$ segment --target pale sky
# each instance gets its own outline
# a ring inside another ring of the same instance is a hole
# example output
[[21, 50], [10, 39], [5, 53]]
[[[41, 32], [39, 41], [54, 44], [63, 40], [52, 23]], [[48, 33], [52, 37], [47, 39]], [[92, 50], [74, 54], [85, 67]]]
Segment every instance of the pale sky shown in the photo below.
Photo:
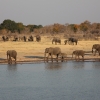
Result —
[[0, 24], [6, 19], [8, 19], [12, 20], [16, 22], [21, 22], [25, 25], [32, 24], [39, 25], [43, 25], [43, 26], [47, 25], [51, 25], [55, 23], [63, 24], [67, 23], [72, 24], [79, 24], [85, 21], [86, 20], [90, 21], [92, 23], [97, 22], [95, 23], [100, 23], [100, 0], [0, 0]]

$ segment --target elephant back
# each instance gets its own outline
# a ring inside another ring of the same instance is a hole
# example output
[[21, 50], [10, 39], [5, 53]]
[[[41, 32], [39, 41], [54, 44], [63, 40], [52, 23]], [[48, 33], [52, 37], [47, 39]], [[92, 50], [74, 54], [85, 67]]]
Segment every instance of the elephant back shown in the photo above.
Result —
[[14, 50], [9, 50], [7, 51], [7, 55], [9, 55], [11, 57], [15, 58], [17, 56], [17, 52]]
[[55, 47], [54, 49], [53, 47], [53, 53], [54, 55], [59, 54], [61, 53], [61, 49], [59, 47]]
[[95, 44], [91, 47], [94, 49], [98, 49], [100, 46], [100, 44]]
[[72, 52], [74, 53], [72, 54], [79, 55], [84, 55], [85, 52], [82, 50], [76, 50]]

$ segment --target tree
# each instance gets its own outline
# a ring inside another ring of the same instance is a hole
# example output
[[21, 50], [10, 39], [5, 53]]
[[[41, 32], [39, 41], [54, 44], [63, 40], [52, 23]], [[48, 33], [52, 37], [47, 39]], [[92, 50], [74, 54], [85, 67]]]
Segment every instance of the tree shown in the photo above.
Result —
[[23, 23], [17, 23], [17, 31], [20, 33], [23, 29], [24, 31], [25, 25], [24, 27]]
[[34, 29], [38, 29], [44, 27], [41, 25], [27, 25], [27, 26], [30, 30], [31, 33], [32, 31], [33, 33]]
[[88, 31], [88, 29], [89, 29], [91, 25], [89, 21], [85, 20], [87, 21], [84, 21], [84, 22], [80, 24], [80, 30], [84, 32]]
[[6, 29], [12, 32], [12, 33], [16, 31], [14, 30], [17, 30], [17, 24], [15, 22], [8, 19], [6, 20], [4, 20], [2, 24], [1, 22], [0, 29]]
[[100, 23], [97, 23], [96, 29], [100, 29]]
[[70, 27], [71, 30], [76, 33], [78, 31], [78, 27], [80, 27], [76, 24], [71, 24], [67, 27]]
[[56, 23], [53, 25], [53, 32], [57, 33], [62, 32], [64, 31], [64, 27], [66, 26]]

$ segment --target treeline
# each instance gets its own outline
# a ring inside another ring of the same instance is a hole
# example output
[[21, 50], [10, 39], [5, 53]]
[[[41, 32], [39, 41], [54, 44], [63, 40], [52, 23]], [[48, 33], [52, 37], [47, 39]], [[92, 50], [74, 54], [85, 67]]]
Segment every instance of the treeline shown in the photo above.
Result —
[[16, 33], [14, 32], [22, 33], [20, 32], [26, 29], [24, 28], [28, 28], [30, 31], [31, 32], [35, 31], [34, 30], [34, 29], [38, 29], [44, 27], [41, 25], [28, 25], [26, 26], [22, 24], [24, 23], [16, 23], [16, 22], [9, 19], [5, 20], [0, 24], [0, 30], [6, 29], [8, 33], [9, 30], [11, 33]]
[[63, 33], [69, 34], [71, 33], [75, 33], [75, 34], [80, 32], [84, 33], [99, 34], [100, 34], [100, 23], [92, 23], [88, 21], [87, 20], [79, 24], [69, 24], [67, 23], [63, 25], [58, 23], [54, 23], [53, 25], [48, 25], [43, 27], [42, 25], [23, 25], [23, 23], [16, 23], [16, 22], [9, 19], [5, 20], [0, 24], [0, 30], [4, 30], [4, 28], [7, 32], [7, 34], [10, 30], [11, 33], [15, 33], [18, 32], [20, 34], [24, 29], [24, 33], [26, 29], [31, 33], [31, 32], [38, 33], [52, 33], [50, 34], [58, 33], [56, 34]]
[[94, 33], [99, 33], [100, 29], [100, 23], [91, 23], [88, 21], [84, 21], [83, 23], [79, 24], [70, 24], [66, 23], [65, 25], [58, 24], [58, 23], [55, 24], [50, 26], [49, 24], [49, 26], [45, 26], [44, 29], [47, 31], [45, 32], [59, 33], [65, 33], [63, 32], [70, 33], [77, 33], [81, 31], [81, 32], [85, 33], [89, 32], [93, 34]]

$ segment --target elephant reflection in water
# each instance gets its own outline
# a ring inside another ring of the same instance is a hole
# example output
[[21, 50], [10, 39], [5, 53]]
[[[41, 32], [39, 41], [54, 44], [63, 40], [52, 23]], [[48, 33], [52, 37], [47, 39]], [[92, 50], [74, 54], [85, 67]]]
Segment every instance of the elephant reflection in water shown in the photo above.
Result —
[[47, 63], [45, 67], [47, 69], [52, 70], [61, 69], [62, 67], [61, 63]]

